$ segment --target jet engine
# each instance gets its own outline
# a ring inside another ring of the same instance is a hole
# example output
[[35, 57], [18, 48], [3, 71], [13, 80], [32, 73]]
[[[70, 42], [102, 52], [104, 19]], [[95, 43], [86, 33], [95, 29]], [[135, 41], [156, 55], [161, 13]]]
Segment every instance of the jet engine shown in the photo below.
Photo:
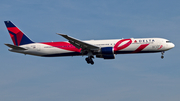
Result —
[[112, 47], [102, 47], [99, 55], [98, 53], [96, 56], [98, 58], [111, 59], [115, 59], [114, 50], [114, 48]]

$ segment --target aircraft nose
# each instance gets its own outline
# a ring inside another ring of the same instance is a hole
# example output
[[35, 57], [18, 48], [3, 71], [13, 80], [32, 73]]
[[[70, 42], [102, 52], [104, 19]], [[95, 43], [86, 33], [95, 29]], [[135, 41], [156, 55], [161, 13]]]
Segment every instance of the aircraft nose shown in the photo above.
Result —
[[169, 46], [170, 49], [175, 47], [175, 46], [172, 42]]
[[175, 46], [176, 45], [172, 43], [172, 47], [174, 48]]

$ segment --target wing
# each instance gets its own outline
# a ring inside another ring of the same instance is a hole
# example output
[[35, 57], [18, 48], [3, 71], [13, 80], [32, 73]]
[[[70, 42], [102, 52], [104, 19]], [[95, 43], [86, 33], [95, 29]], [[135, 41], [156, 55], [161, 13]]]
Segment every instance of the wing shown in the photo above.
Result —
[[56, 34], [60, 35], [65, 38], [73, 45], [77, 48], [79, 49], [82, 48], [82, 50], [99, 50], [100, 48], [100, 47], [87, 43], [82, 41], [69, 36], [64, 34], [60, 34], [58, 33]]
[[9, 44], [4, 44], [7, 46], [13, 49], [18, 50], [27, 50], [27, 49], [17, 46]]

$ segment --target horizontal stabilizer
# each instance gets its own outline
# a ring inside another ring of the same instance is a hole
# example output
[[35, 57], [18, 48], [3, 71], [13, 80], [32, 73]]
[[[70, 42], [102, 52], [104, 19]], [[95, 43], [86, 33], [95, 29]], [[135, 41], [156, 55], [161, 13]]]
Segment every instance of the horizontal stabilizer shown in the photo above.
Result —
[[13, 49], [18, 50], [27, 50], [27, 49], [17, 46], [9, 44], [4, 44], [7, 46]]

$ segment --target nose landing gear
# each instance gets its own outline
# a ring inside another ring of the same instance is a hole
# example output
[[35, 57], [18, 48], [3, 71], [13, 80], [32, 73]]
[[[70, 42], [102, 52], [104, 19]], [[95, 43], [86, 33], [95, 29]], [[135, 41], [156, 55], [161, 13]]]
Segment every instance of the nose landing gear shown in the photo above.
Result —
[[165, 56], [163, 56], [165, 52], [163, 50], [161, 53], [161, 59], [165, 58], [163, 57]]

